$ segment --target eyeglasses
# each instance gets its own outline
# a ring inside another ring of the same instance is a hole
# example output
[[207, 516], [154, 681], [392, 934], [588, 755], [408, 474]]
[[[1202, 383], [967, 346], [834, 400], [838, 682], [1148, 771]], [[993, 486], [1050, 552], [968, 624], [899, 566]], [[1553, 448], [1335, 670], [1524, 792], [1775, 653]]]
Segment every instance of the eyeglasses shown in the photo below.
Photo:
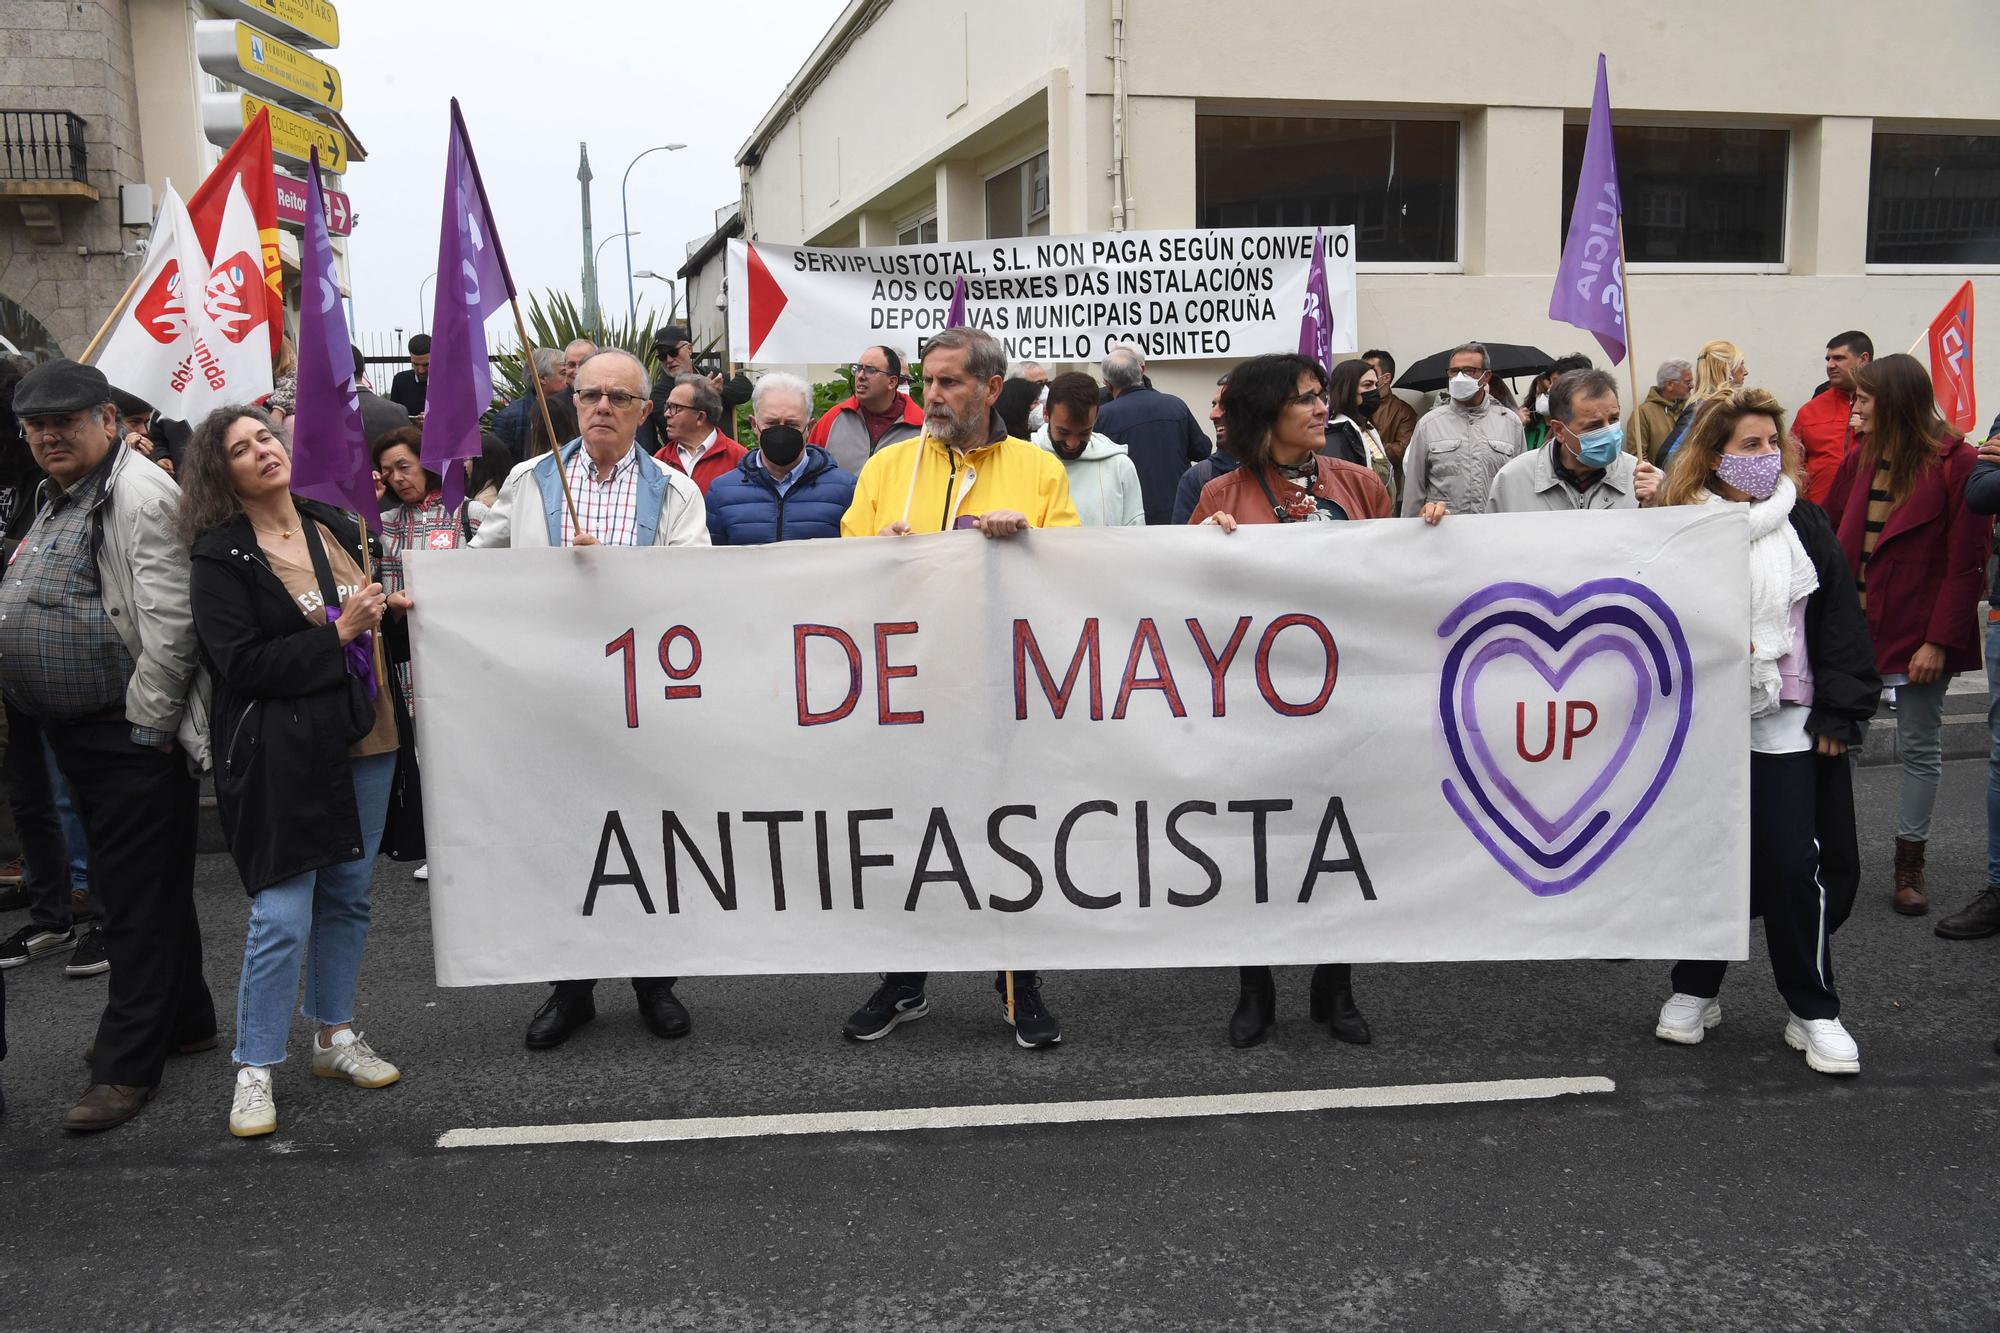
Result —
[[24, 419], [19, 426], [19, 436], [25, 443], [37, 437], [70, 436], [79, 431], [86, 422], [94, 417], [95, 412], [89, 408], [60, 416], [47, 416]]
[[643, 400], [645, 396], [617, 390], [608, 391], [592, 388], [577, 390], [574, 395], [576, 402], [585, 407], [592, 407], [602, 401], [608, 401], [616, 409], [622, 411]]
[[882, 376], [900, 380], [900, 375], [885, 368], [874, 367], [863, 364], [857, 364], [852, 369], [853, 376], [857, 380], [864, 378]]
[[1328, 405], [1329, 397], [1323, 392], [1306, 392], [1287, 399], [1287, 406], [1299, 406], [1309, 408], [1316, 404], [1322, 406]]
[[670, 401], [662, 405], [662, 414], [666, 416], [672, 416], [682, 412], [699, 410], [692, 405], [675, 403]]

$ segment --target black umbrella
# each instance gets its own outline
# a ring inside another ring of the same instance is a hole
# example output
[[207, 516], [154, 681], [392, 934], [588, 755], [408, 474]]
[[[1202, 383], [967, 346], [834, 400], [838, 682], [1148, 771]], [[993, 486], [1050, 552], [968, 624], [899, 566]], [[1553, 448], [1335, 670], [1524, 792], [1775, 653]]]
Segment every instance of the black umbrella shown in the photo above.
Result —
[[[1492, 343], [1485, 343], [1491, 373], [1497, 377], [1505, 378], [1526, 374], [1538, 374], [1549, 367], [1556, 358], [1533, 346]], [[1425, 357], [1409, 366], [1395, 383], [1394, 387], [1414, 391], [1431, 391], [1446, 388], [1452, 351], [1446, 350]]]

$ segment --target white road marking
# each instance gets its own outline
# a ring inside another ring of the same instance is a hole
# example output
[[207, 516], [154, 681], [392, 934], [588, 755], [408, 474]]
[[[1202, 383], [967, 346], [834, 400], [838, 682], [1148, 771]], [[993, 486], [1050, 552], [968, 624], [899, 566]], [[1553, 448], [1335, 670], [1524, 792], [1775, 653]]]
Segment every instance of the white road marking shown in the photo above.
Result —
[[675, 1142], [765, 1136], [948, 1129], [1290, 1113], [1325, 1110], [1532, 1100], [1616, 1091], [1614, 1081], [1601, 1075], [1212, 1095], [850, 1111], [453, 1129], [438, 1136], [438, 1148], [502, 1147], [579, 1143]]

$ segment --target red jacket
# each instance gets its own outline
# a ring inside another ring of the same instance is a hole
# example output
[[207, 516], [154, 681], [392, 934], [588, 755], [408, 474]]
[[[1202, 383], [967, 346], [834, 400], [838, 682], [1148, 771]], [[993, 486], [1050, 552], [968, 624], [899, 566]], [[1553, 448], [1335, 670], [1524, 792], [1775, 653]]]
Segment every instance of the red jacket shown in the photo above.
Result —
[[[1978, 671], [1982, 663], [1976, 608], [1982, 593], [1985, 560], [1994, 519], [1972, 513], [1965, 505], [1966, 484], [1976, 462], [1976, 450], [1956, 437], [1943, 447], [1939, 463], [1919, 474], [1909, 495], [1892, 511], [1869, 562], [1866, 584], [1866, 617], [1881, 674], [1906, 674], [1910, 657], [1927, 641], [1944, 649], [1947, 672]], [[1872, 477], [1860, 468], [1863, 451], [1850, 452], [1832, 481], [1826, 509], [1838, 535], [1851, 572], [1858, 569]]]
[[1792, 433], [1803, 447], [1807, 481], [1807, 498], [1824, 507], [1834, 479], [1852, 444], [1849, 423], [1853, 402], [1851, 395], [1837, 387], [1829, 387], [1800, 408], [1793, 419]]
[[670, 442], [654, 454], [656, 461], [690, 476], [705, 497], [711, 484], [719, 478], [733, 471], [749, 451], [725, 435], [718, 432], [715, 442], [696, 463], [691, 475], [682, 464], [678, 446]]

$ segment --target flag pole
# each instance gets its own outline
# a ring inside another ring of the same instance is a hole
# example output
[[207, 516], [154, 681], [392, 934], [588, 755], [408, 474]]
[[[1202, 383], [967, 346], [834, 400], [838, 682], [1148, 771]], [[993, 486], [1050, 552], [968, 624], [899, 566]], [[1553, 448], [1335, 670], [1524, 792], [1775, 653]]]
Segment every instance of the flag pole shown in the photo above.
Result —
[[1011, 1026], [1015, 1020], [1015, 998], [1014, 975], [1013, 970], [1006, 970], [1005, 975], [1005, 996], [1007, 1017]]
[[[1631, 292], [1631, 275], [1624, 239], [1622, 195], [1616, 224], [1622, 288], [1622, 316], [1624, 325], [1628, 379], [1632, 396], [1629, 411], [1635, 419], [1641, 401], [1636, 378], [1636, 358], [1633, 348], [1633, 330]], [[1641, 461], [1652, 463], [1651, 459], [1641, 457]], [[1632, 439], [1628, 431], [1626, 439]], [[1634, 446], [1635, 455], [1639, 452]]]
[[143, 262], [126, 289], [87, 346], [79, 361], [88, 364], [117, 320], [127, 309], [146, 270]]
[[556, 458], [556, 467], [573, 530], [580, 535], [583, 531], [561, 456], [562, 442], [556, 440], [546, 396], [534, 366], [533, 353], [517, 298], [510, 295], [509, 302], [514, 318], [522, 352], [525, 373], [532, 385], [546, 433], [551, 441], [551, 449]]

